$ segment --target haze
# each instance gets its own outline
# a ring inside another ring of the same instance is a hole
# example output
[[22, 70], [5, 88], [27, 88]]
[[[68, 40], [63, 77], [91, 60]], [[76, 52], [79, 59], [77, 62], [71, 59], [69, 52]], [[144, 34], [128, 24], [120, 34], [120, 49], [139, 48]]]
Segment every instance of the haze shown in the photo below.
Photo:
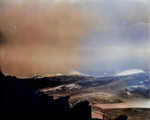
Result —
[[144, 71], [149, 71], [149, 57], [150, 53], [149, 44], [150, 46], [149, 37], [149, 21], [150, 23], [149, 14], [149, 5], [147, 0], [99, 0], [90, 1], [92, 0], [64, 0], [42, 0], [31, 1], [19, 0], [0, 0], [0, 66], [0, 70], [6, 75], [13, 75], [21, 77], [31, 77], [39, 75], [42, 76], [49, 76], [59, 74], [71, 74], [71, 71], [77, 71], [85, 75], [95, 75], [97, 76], [114, 75], [123, 71], [132, 69], [136, 69]]

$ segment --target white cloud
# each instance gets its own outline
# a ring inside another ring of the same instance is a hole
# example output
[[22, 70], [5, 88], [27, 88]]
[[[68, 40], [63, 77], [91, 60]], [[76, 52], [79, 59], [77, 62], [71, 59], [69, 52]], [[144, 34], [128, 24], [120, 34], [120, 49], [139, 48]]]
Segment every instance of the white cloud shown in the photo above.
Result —
[[129, 75], [133, 74], [144, 73], [144, 71], [140, 69], [128, 69], [130, 70], [126, 70], [120, 73], [116, 74], [116, 76], [120, 76]]

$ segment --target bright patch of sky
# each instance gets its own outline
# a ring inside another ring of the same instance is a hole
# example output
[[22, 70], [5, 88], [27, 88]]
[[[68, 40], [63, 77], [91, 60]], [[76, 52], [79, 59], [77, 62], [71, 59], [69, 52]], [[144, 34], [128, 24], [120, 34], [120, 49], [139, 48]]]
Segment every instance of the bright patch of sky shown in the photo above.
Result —
[[135, 74], [142, 73], [144, 73], [144, 71], [140, 69], [129, 69], [131, 70], [126, 70], [115, 75], [118, 76], [122, 76]]
[[150, 49], [149, 28], [150, 30], [149, 22], [150, 24], [149, 14], [150, 16], [149, 9], [148, 0], [95, 0], [93, 1], [89, 0], [88, 2], [86, 1], [84, 5], [91, 11], [95, 11], [93, 13], [97, 14], [99, 18], [100, 23], [105, 23], [101, 25], [100, 26], [98, 22], [97, 25], [100, 28], [96, 31], [91, 31], [94, 29], [88, 30], [90, 31], [85, 37], [83, 43], [86, 52], [84, 52], [86, 62], [87, 61], [88, 61], [88, 65], [83, 67], [81, 71], [88, 74], [101, 75], [113, 75], [122, 71], [130, 69], [140, 69], [145, 71], [149, 71], [149, 67], [150, 65], [149, 61]]

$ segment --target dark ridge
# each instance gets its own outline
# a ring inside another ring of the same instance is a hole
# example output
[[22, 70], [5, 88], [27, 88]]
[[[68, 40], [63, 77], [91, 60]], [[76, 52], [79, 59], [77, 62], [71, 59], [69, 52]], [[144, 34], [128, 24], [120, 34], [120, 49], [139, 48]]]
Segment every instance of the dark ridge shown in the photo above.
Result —
[[36, 86], [39, 88], [51, 87], [55, 87], [63, 84], [67, 84], [77, 82], [81, 80], [85, 80], [87, 78], [85, 76], [75, 75], [68, 75], [70, 76], [66, 75], [61, 75], [63, 76], [56, 76], [50, 77], [46, 77], [39, 79], [37, 79], [33, 78], [37, 81], [34, 82], [36, 82]]
[[124, 115], [120, 115], [119, 117], [114, 120], [127, 120], [128, 118], [128, 116]]
[[[1, 90], [0, 95], [1, 111], [1, 119], [2, 117], [6, 120], [12, 119], [19, 120], [95, 120], [97, 119], [92, 119], [91, 113], [91, 106], [90, 106], [88, 101], [80, 101], [76, 103], [75, 103], [71, 106], [69, 102], [69, 96], [65, 97], [61, 97], [57, 99], [53, 99], [53, 96], [49, 96], [43, 93], [38, 91], [39, 88], [45, 87], [51, 83], [51, 86], [55, 86], [55, 84], [64, 84], [69, 82], [71, 78], [73, 78], [73, 82], [78, 80], [76, 79], [86, 79], [82, 76], [60, 76], [47, 78], [43, 78], [37, 79], [37, 76], [36, 78], [24, 79], [19, 79], [15, 77], [9, 76], [5, 77], [0, 71], [0, 84]], [[100, 120], [102, 119], [98, 119], [96, 120]], [[117, 119], [115, 120], [119, 120], [121, 119]], [[44, 81], [44, 84], [40, 84], [43, 83]]]
[[1, 71], [0, 72], [0, 79], [4, 79], [5, 77]]
[[40, 86], [40, 81], [33, 79], [18, 79], [15, 77], [9, 76], [5, 77], [0, 71], [1, 92], [0, 94], [1, 100], [1, 105], [2, 117], [6, 120], [12, 119], [19, 120], [91, 120], [91, 107], [90, 107], [88, 102], [86, 101], [79, 103], [75, 107], [71, 108], [69, 102], [68, 103], [69, 97], [61, 97], [57, 99], [53, 99], [53, 96], [49, 96], [41, 92], [37, 92], [38, 87], [43, 87], [47, 84], [41, 85]]

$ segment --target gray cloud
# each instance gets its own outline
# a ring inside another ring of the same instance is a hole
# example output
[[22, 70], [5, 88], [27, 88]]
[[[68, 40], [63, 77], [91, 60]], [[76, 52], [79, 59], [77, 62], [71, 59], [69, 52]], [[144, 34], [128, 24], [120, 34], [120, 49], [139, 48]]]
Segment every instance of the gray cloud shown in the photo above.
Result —
[[[103, 73], [112, 74], [128, 69], [138, 69], [149, 70], [149, 57], [150, 53], [149, 46], [150, 45], [149, 38], [149, 6], [146, 2], [142, 2], [131, 0], [94, 0], [71, 1], [66, 5], [61, 2], [51, 1], [47, 0], [35, 2], [34, 0], [29, 2], [23, 2], [23, 0], [15, 0], [19, 2], [15, 2], [12, 0], [0, 0], [0, 15], [2, 16], [0, 19], [0, 38], [1, 46], [0, 50], [1, 60], [0, 68], [8, 74], [18, 75], [18, 73], [23, 76], [45, 75], [46, 71], [52, 74], [56, 74], [61, 72], [67, 73], [73, 69], [76, 69], [86, 74], [102, 75]], [[21, 71], [25, 71], [25, 74], [19, 73]], [[19, 69], [21, 65], [23, 69]], [[14, 70], [18, 67], [17, 71]], [[29, 56], [27, 60], [26, 56]], [[6, 59], [8, 60], [6, 64]], [[11, 72], [15, 71], [15, 73]]]
[[150, 66], [149, 59], [150, 52], [149, 49], [150, 44], [149, 37], [149, 21], [150, 23], [148, 5], [146, 2], [122, 1], [118, 1], [112, 0], [114, 1], [105, 0], [107, 1], [97, 1], [91, 5], [89, 4], [90, 8], [95, 8], [95, 11], [98, 12], [99, 16], [106, 21], [107, 21], [107, 25], [106, 25], [102, 27], [104, 28], [97, 32], [93, 32], [93, 33], [86, 36], [84, 43], [85, 49], [87, 49], [87, 52], [85, 52], [85, 59], [89, 61], [88, 65], [90, 66], [85, 66], [85, 67], [82, 71], [89, 74], [100, 75], [104, 75], [104, 73], [107, 73], [107, 75], [112, 75], [117, 73], [118, 72], [129, 69], [138, 69], [149, 70], [149, 64]]

